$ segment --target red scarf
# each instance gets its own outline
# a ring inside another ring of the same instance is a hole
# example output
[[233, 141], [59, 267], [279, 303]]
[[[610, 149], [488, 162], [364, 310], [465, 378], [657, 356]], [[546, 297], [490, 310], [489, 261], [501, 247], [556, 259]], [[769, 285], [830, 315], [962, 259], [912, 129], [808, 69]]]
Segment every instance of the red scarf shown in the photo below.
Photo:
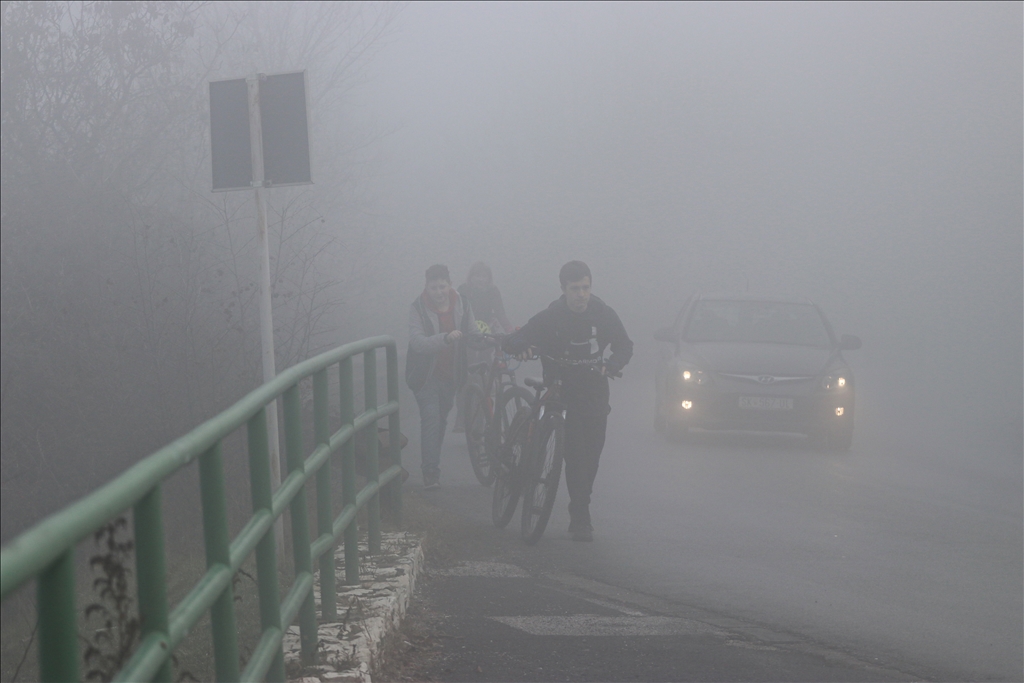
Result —
[[[459, 296], [455, 288], [449, 288], [449, 308], [446, 314], [452, 313], [458, 300]], [[425, 289], [421, 296], [422, 296], [424, 303], [429, 309], [439, 315], [443, 315], [434, 304], [432, 299]]]

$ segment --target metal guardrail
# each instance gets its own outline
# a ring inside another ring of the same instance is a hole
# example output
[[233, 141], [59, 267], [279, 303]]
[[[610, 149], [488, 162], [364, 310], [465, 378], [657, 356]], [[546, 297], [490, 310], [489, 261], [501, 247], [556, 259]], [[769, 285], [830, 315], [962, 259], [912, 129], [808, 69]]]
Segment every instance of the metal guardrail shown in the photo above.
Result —
[[[139, 616], [142, 629], [139, 646], [115, 680], [130, 681], [171, 681], [171, 654], [209, 609], [211, 615], [216, 681], [285, 681], [282, 641], [285, 630], [298, 617], [303, 662], [313, 663], [317, 646], [317, 620], [312, 589], [314, 563], [319, 562], [322, 617], [326, 623], [337, 620], [333, 549], [343, 535], [346, 584], [359, 583], [357, 512], [365, 505], [370, 553], [380, 552], [380, 490], [401, 473], [398, 398], [397, 350], [394, 338], [379, 336], [348, 344], [296, 365], [254, 391], [223, 412], [135, 465], [105, 486], [35, 525], [0, 551], [0, 600], [36, 577], [40, 676], [42, 681], [79, 681], [79, 658], [74, 557], [75, 544], [130, 507], [133, 512]], [[168, 477], [198, 459], [207, 572], [172, 610], [168, 604], [165, 553], [161, 512], [161, 486]], [[247, 433], [253, 515], [233, 540], [228, 537], [225, 479], [221, 451], [222, 440], [244, 425]], [[256, 557], [262, 635], [244, 670], [240, 670], [232, 577], [254, 552]], [[272, 490], [265, 408], [279, 397], [283, 400], [285, 450], [288, 473], [276, 492]], [[284, 600], [280, 600], [274, 522], [289, 507], [295, 579]], [[312, 376], [315, 449], [304, 456], [298, 382]], [[342, 428], [330, 434], [328, 416], [328, 370], [337, 364]], [[356, 492], [354, 435], [368, 427], [368, 482]], [[343, 509], [334, 517], [331, 500], [330, 455], [341, 449]], [[376, 423], [387, 416], [392, 467], [378, 474]], [[365, 410], [355, 416], [352, 356], [363, 354]], [[377, 406], [376, 351], [386, 348], [387, 403]], [[305, 484], [316, 477], [317, 538], [310, 539]], [[400, 479], [392, 497], [399, 520], [401, 515]]]

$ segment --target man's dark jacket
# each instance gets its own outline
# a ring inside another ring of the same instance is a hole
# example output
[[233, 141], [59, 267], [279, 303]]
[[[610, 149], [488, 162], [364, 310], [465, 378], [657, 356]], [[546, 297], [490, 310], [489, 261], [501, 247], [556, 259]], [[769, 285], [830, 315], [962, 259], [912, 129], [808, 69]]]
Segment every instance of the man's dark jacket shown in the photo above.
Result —
[[[611, 354], [606, 363], [606, 374], [613, 374], [622, 370], [631, 358], [633, 345], [615, 311], [596, 296], [591, 296], [586, 310], [578, 314], [569, 308], [564, 295], [529, 320], [522, 328], [505, 339], [502, 350], [514, 356], [534, 346], [541, 354], [557, 358], [580, 360], [602, 357], [606, 348], [610, 348]], [[608, 378], [586, 367], [562, 367], [543, 360], [545, 381], [550, 382], [560, 374], [563, 381], [563, 398], [571, 409], [599, 412], [608, 412]]]

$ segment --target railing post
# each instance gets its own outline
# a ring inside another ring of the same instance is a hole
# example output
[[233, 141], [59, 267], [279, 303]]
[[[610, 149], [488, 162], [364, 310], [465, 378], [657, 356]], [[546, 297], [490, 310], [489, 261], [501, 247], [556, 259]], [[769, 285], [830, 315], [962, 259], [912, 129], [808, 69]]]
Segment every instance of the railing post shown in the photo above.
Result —
[[[266, 411], [261, 409], [247, 422], [247, 432], [251, 493], [254, 514], [264, 511], [272, 516], [272, 494]], [[274, 526], [273, 521], [257, 546], [256, 554], [261, 622], [261, 631], [281, 630], [280, 604]], [[267, 673], [266, 680], [277, 683], [285, 681], [283, 650], [279, 648]]]
[[[365, 405], [364, 410], [368, 412], [378, 407], [376, 363], [376, 348], [364, 352], [364, 393]], [[368, 550], [371, 555], [380, 553], [381, 542], [380, 519], [380, 494], [379, 489], [368, 502], [367, 507], [368, 539]], [[369, 483], [377, 483], [379, 478], [379, 467], [377, 421], [365, 427], [370, 433], [366, 436], [367, 452], [367, 477]]]
[[[346, 357], [339, 362], [340, 412], [342, 426], [354, 424], [354, 383], [352, 357]], [[342, 446], [342, 486], [344, 507], [356, 505], [355, 441], [355, 432]], [[359, 584], [359, 560], [357, 516], [355, 516], [344, 531], [345, 580], [348, 585]]]
[[[206, 564], [208, 570], [218, 565], [230, 569], [230, 546], [225, 497], [225, 485], [221, 443], [219, 442], [200, 456], [199, 466]], [[233, 589], [233, 583], [229, 583], [211, 608], [211, 627], [217, 681], [238, 681], [240, 677]]]
[[[317, 508], [317, 532], [320, 537], [333, 534], [333, 516], [331, 478], [333, 458], [328, 458], [316, 474]], [[321, 615], [323, 623], [337, 622], [335, 581], [334, 542], [319, 557], [321, 605]], [[330, 440], [328, 401], [328, 382], [327, 369], [315, 373], [313, 380], [314, 404], [314, 430], [317, 447], [328, 445]]]
[[[370, 551], [381, 552], [380, 419], [366, 422], [366, 416], [379, 414], [377, 351], [383, 345], [387, 354], [388, 451], [394, 464], [401, 467], [401, 438], [399, 416], [389, 411], [398, 403], [397, 350], [389, 337], [363, 340], [311, 359], [160, 450], [94, 494], [56, 514], [4, 548], [3, 599], [30, 581], [36, 580], [40, 680], [47, 681], [78, 680], [83, 666], [79, 645], [82, 614], [78, 609], [76, 543], [107, 523], [112, 515], [132, 510], [138, 614], [135, 650], [116, 679], [172, 681], [175, 666], [172, 652], [210, 611], [216, 680], [259, 679], [285, 682], [283, 631], [298, 617], [303, 664], [313, 663], [318, 645], [315, 599], [312, 589], [314, 547], [320, 564], [323, 615], [336, 620], [336, 525], [348, 519], [344, 530], [345, 582], [359, 583], [358, 504], [366, 503]], [[207, 572], [172, 611], [168, 602], [168, 572], [162, 514], [162, 488], [166, 479], [198, 460]], [[222, 442], [246, 421], [253, 516], [233, 541], [229, 535]], [[256, 554], [262, 632], [245, 671], [241, 672], [231, 569]], [[338, 362], [342, 432], [350, 436], [341, 446], [343, 512], [335, 519], [331, 457], [327, 451], [341, 433], [331, 433], [327, 369]], [[353, 354], [363, 353], [365, 411], [360, 419], [367, 445], [367, 487], [357, 493]], [[281, 488], [273, 485], [271, 477], [271, 450], [267, 405], [283, 398], [288, 477]], [[290, 513], [296, 579], [283, 606], [279, 594], [282, 575], [274, 529], [286, 504]], [[309, 460], [304, 452], [298, 381], [313, 380], [316, 449]], [[318, 539], [312, 544], [305, 486], [316, 475]], [[393, 499], [395, 514], [401, 516], [401, 480], [384, 493]], [[317, 472], [306, 462], [317, 461]]]
[[[286, 390], [283, 396], [285, 419], [285, 441], [289, 475], [304, 472], [304, 459], [301, 428], [301, 410], [298, 384]], [[311, 545], [309, 532], [307, 500], [304, 486], [302, 486], [292, 500], [290, 507], [295, 575], [306, 572], [312, 575]], [[304, 599], [299, 611], [301, 656], [304, 663], [308, 665], [315, 663], [318, 641], [317, 624], [314, 595], [311, 590]]]
[[40, 679], [45, 682], [79, 681], [78, 654], [77, 612], [75, 594], [74, 545], [63, 553], [38, 575], [37, 591], [39, 646], [39, 667]]
[[[387, 379], [387, 396], [388, 402], [397, 402], [399, 398], [399, 388], [397, 350], [397, 346], [393, 343], [386, 347]], [[388, 417], [389, 439], [389, 454], [392, 465], [402, 466], [401, 447], [401, 438], [399, 414], [397, 410]], [[402, 523], [402, 478], [401, 474], [393, 480], [390, 496], [396, 526], [401, 527]]]
[[[161, 490], [159, 484], [148, 492], [134, 507], [134, 524], [139, 615], [141, 628], [140, 642], [153, 633], [162, 634], [166, 639], [169, 631], [166, 586], [166, 568], [161, 503]], [[173, 679], [169, 651], [165, 660], [158, 670], [153, 680], [167, 683]]]

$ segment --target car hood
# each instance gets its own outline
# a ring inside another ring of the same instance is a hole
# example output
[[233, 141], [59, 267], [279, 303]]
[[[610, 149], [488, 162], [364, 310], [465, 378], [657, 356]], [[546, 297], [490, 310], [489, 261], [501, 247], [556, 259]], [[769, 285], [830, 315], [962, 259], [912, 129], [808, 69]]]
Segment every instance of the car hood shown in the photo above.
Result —
[[684, 345], [693, 351], [695, 361], [709, 371], [721, 373], [757, 375], [763, 374], [779, 376], [815, 376], [822, 372], [830, 360], [839, 353], [831, 349], [823, 349], [811, 347], [779, 344], [735, 343], [715, 342], [717, 343], [692, 343]]

